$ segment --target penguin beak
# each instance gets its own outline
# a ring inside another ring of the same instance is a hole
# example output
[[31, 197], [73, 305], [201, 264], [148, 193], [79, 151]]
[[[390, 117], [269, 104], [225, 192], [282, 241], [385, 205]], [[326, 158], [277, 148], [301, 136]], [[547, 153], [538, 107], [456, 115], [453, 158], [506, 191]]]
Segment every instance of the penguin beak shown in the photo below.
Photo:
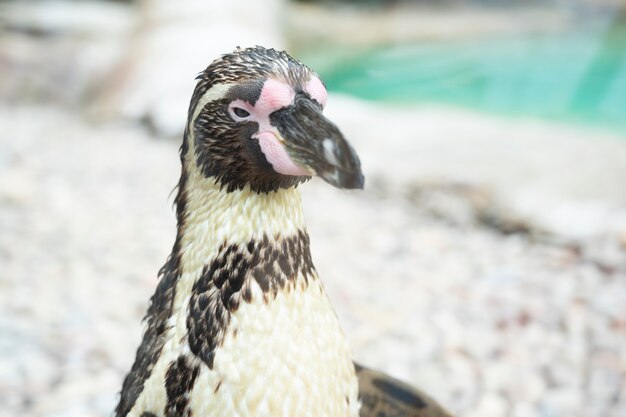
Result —
[[364, 179], [357, 154], [343, 136], [337, 127], [322, 114], [322, 110], [320, 105], [304, 94], [297, 94], [292, 105], [270, 114], [270, 123], [277, 129], [289, 157], [296, 163], [306, 168], [330, 184], [338, 188], [351, 189], [362, 189], [364, 185]]

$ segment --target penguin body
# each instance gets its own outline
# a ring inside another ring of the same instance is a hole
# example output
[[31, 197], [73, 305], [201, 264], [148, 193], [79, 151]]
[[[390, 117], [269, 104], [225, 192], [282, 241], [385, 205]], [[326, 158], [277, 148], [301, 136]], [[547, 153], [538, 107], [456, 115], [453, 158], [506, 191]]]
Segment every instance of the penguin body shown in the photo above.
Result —
[[[313, 267], [297, 184], [307, 179], [312, 169], [294, 161], [280, 146], [284, 136], [270, 120], [282, 107], [292, 106], [298, 93], [305, 102], [304, 112], [319, 113], [324, 99], [317, 76], [301, 64], [282, 53], [261, 48], [236, 51], [214, 62], [201, 76], [190, 106], [188, 123], [181, 152], [182, 170], [177, 199], [178, 233], [172, 253], [161, 273], [161, 279], [146, 318], [147, 328], [134, 365], [123, 386], [117, 416], [139, 417], [144, 416], [358, 416], [358, 384], [349, 349], [335, 314]], [[276, 173], [275, 166], [296, 171], [294, 176]]]

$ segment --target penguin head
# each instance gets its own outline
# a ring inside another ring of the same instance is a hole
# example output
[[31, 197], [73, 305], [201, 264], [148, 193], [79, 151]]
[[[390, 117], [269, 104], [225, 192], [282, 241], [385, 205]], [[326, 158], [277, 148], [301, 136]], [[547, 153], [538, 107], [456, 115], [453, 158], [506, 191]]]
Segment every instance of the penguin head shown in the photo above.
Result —
[[335, 187], [348, 189], [363, 188], [364, 181], [358, 156], [337, 127], [322, 114], [327, 98], [326, 89], [316, 73], [286, 53], [257, 46], [252, 48], [238, 49], [214, 61], [200, 75], [191, 101], [182, 152], [184, 161], [193, 158], [194, 165], [207, 177], [213, 177], [227, 190], [243, 189], [247, 184], [255, 192], [269, 192], [295, 186], [313, 176], [318, 176]]

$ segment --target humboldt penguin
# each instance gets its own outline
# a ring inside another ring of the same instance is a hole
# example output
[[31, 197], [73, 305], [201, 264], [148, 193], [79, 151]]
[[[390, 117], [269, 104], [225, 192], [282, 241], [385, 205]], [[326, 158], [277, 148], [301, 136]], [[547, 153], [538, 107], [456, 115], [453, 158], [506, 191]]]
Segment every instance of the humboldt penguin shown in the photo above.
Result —
[[212, 417], [326, 417], [445, 416], [449, 415], [427, 396], [391, 378], [355, 364], [337, 317], [312, 262], [298, 186], [315, 175], [337, 188], [360, 189], [364, 183], [358, 156], [337, 127], [322, 114], [328, 95], [319, 75], [284, 52], [254, 46], [221, 56], [200, 73], [191, 99], [180, 155], [182, 167], [175, 200], [177, 232], [172, 251], [159, 273], [160, 280], [146, 313], [144, 334], [131, 369], [124, 380], [116, 417]]

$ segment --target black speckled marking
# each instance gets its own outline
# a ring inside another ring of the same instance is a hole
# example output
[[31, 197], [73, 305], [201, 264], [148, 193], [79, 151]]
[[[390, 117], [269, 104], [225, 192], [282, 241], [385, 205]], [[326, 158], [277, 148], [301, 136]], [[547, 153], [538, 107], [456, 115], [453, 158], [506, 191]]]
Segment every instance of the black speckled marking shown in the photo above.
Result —
[[264, 293], [264, 300], [268, 302], [289, 283], [293, 283], [300, 272], [307, 284], [314, 270], [309, 249], [309, 237], [303, 230], [293, 236], [287, 237], [274, 236], [271, 241], [265, 234], [260, 240], [252, 240], [244, 245], [230, 244], [223, 244], [220, 252], [204, 269], [202, 275], [194, 284], [189, 305], [189, 313], [187, 319], [188, 341], [192, 353], [198, 356], [212, 369], [215, 349], [220, 345], [230, 320], [230, 315], [237, 310], [242, 302], [250, 302], [252, 298], [251, 283], [256, 282]]
[[157, 415], [151, 412], [145, 411], [141, 414], [141, 416], [139, 417], [157, 417]]
[[166, 374], [165, 386], [167, 395], [167, 402], [163, 413], [167, 417], [190, 417], [191, 413], [189, 406], [189, 396], [192, 390], [199, 371], [199, 367], [190, 365], [185, 357], [181, 356], [176, 361], [171, 363]]

